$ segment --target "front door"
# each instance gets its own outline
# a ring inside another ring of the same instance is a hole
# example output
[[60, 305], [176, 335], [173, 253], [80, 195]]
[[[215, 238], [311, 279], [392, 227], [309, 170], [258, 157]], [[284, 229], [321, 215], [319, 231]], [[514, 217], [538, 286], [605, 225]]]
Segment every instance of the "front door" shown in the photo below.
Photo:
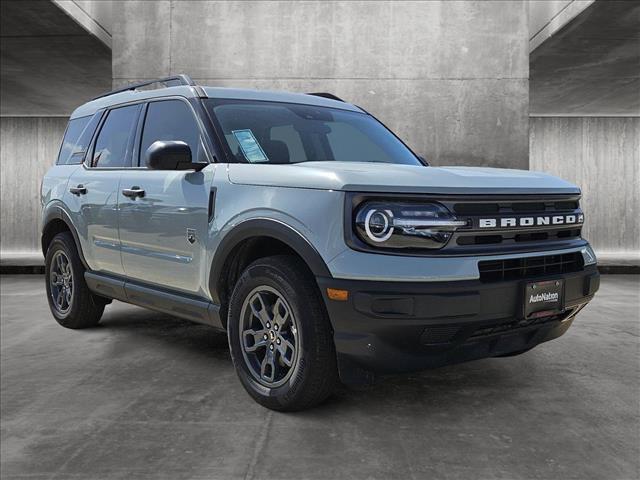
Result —
[[172, 171], [150, 170], [145, 167], [145, 152], [152, 143], [159, 140], [183, 141], [190, 146], [193, 159], [207, 159], [202, 142], [201, 133], [192, 108], [186, 101], [173, 99], [149, 102], [141, 134], [139, 150], [139, 167], [127, 170], [121, 179], [118, 198], [119, 208], [119, 231], [123, 265], [126, 276], [132, 280], [200, 295], [201, 268], [206, 258], [206, 240], [208, 233], [208, 210], [215, 165], [210, 165], [201, 171]]

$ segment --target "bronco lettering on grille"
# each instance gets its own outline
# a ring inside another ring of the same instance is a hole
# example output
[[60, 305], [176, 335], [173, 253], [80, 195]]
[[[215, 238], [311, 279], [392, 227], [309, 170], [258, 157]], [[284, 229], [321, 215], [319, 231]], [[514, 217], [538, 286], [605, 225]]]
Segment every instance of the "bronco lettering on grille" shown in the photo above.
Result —
[[540, 226], [557, 225], [566, 225], [581, 224], [585, 221], [583, 214], [571, 214], [567, 215], [538, 216], [518, 217], [486, 218], [479, 218], [479, 228], [503, 228], [526, 227]]

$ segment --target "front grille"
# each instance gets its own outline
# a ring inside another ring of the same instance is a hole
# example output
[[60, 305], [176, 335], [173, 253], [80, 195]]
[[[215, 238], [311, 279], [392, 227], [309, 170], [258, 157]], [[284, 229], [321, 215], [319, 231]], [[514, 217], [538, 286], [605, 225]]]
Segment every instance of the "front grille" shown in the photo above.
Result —
[[[503, 251], [519, 251], [557, 247], [566, 248], [575, 240], [580, 240], [582, 225], [582, 212], [580, 208], [578, 195], [565, 195], [561, 196], [484, 197], [480, 196], [444, 202], [447, 207], [455, 213], [459, 220], [465, 220], [467, 225], [457, 230], [444, 250], [471, 253], [476, 251], [489, 252], [493, 249], [499, 249]], [[564, 223], [566, 218], [574, 218], [572, 222]], [[562, 219], [557, 223], [551, 219], [557, 217]], [[502, 221], [517, 222], [517, 224], [507, 223]]]
[[480, 261], [478, 264], [480, 275], [481, 282], [495, 282], [522, 279], [546, 275], [570, 273], [583, 270], [583, 260], [581, 252], [573, 252], [564, 254], [544, 256], [528, 257], [511, 259]]
[[514, 233], [506, 231], [501, 234], [479, 235], [460, 234], [456, 239], [456, 243], [461, 246], [470, 245], [481, 245], [492, 244], [532, 242], [538, 242], [550, 240], [559, 240], [571, 238], [578, 238], [581, 234], [581, 228], [575, 228], [573, 229], [542, 231], [538, 231], [523, 233]]
[[456, 203], [453, 207], [453, 211], [458, 215], [481, 215], [498, 213], [500, 210], [499, 204], [495, 203]]
[[452, 210], [459, 215], [483, 215], [495, 213], [549, 213], [578, 210], [579, 206], [578, 201], [571, 200], [561, 201], [529, 201], [507, 200], [499, 202], [487, 202], [478, 197], [478, 203], [473, 202], [455, 203]]

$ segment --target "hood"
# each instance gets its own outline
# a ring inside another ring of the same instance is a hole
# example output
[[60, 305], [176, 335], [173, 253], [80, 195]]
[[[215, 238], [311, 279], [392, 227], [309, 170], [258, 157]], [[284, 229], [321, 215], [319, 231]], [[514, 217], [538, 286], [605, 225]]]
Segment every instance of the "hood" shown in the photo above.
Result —
[[477, 167], [431, 167], [363, 162], [327, 162], [306, 162], [295, 164], [229, 164], [229, 180], [233, 183], [250, 185], [366, 192], [456, 194], [512, 194], [574, 194], [580, 192], [579, 188], [572, 184], [556, 177], [544, 173], [523, 170]]

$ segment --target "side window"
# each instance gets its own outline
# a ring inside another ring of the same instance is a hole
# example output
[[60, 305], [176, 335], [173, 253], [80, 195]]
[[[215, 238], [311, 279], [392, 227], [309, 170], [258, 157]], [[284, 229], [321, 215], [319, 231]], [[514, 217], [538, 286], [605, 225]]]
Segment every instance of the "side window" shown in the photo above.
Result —
[[145, 154], [150, 145], [159, 140], [170, 141], [184, 141], [191, 149], [193, 160], [201, 159], [203, 154], [199, 127], [189, 106], [180, 100], [163, 100], [149, 103], [141, 140], [140, 153], [140, 166], [145, 165]]
[[59, 155], [56, 163], [60, 165], [79, 164], [83, 162], [86, 151], [101, 116], [101, 112], [93, 115], [70, 120], [65, 133]]
[[93, 167], [125, 167], [130, 166], [130, 160], [128, 157], [128, 149], [130, 138], [133, 133], [140, 107], [139, 105], [131, 105], [110, 110], [97, 138], [91, 165]]

